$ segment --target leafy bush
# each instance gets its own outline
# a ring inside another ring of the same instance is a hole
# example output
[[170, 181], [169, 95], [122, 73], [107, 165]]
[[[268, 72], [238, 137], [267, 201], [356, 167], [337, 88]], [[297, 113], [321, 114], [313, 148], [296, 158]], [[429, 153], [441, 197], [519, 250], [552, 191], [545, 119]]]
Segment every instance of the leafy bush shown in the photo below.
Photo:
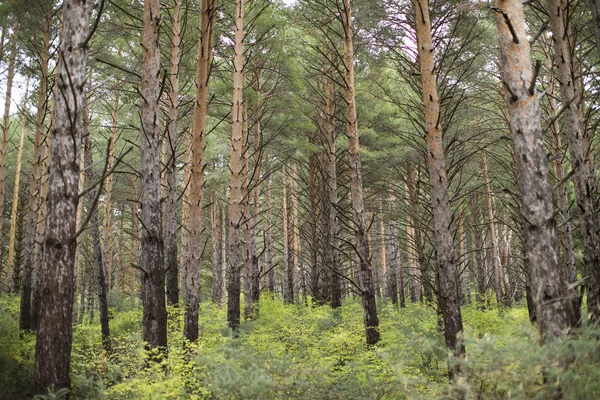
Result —
[[[463, 373], [452, 385], [447, 382], [448, 355], [434, 309], [414, 303], [402, 310], [383, 300], [378, 304], [382, 341], [371, 349], [364, 344], [363, 311], [359, 299], [347, 299], [341, 310], [333, 311], [328, 306], [285, 305], [279, 300], [262, 298], [258, 320], [243, 322], [236, 336], [226, 325], [226, 309], [212, 304], [203, 304], [200, 314], [200, 338], [197, 343], [189, 343], [182, 336], [183, 314], [178, 307], [169, 308], [168, 328], [169, 340], [168, 356], [158, 363], [149, 362], [149, 358], [157, 356], [146, 351], [141, 336], [142, 309], [119, 304], [117, 297], [112, 306], [114, 313], [110, 321], [112, 350], [109, 354], [103, 349], [99, 324], [75, 326], [72, 359], [72, 398], [79, 399], [444, 399], [454, 399], [460, 395], [467, 399], [548, 399], [560, 396], [565, 399], [600, 399], [600, 352], [598, 346], [599, 330], [586, 326], [576, 334], [540, 348], [535, 327], [530, 325], [525, 308], [506, 309], [501, 316], [494, 310], [483, 311], [470, 307], [463, 308], [464, 328], [463, 338], [468, 356], [461, 361]], [[24, 398], [29, 389], [33, 368], [34, 338], [30, 335], [20, 336], [18, 330], [18, 297], [5, 296], [0, 299], [0, 392], [10, 398]]]

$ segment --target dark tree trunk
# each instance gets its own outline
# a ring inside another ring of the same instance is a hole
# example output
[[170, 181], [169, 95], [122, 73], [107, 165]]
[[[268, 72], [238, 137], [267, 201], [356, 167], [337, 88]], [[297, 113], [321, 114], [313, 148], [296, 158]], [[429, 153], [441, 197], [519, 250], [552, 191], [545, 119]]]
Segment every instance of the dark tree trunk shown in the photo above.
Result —
[[71, 358], [73, 305], [75, 289], [73, 284], [76, 243], [76, 212], [78, 205], [79, 166], [83, 121], [83, 111], [86, 98], [87, 38], [89, 31], [89, 22], [93, 3], [76, 0], [65, 0], [63, 7], [70, 12], [64, 12], [59, 52], [60, 62], [57, 79], [58, 91], [54, 97], [55, 109], [47, 202], [46, 234], [43, 243], [44, 257], [40, 272], [40, 297], [39, 324], [37, 333], [34, 387], [36, 393], [48, 393], [52, 386], [56, 389], [70, 387], [70, 364]]
[[164, 245], [162, 230], [161, 189], [160, 159], [161, 143], [159, 99], [160, 85], [159, 77], [160, 57], [158, 34], [160, 19], [160, 0], [144, 0], [142, 43], [142, 77], [140, 90], [141, 130], [140, 134], [141, 168], [140, 174], [141, 186], [142, 223], [140, 268], [142, 272], [143, 332], [143, 340], [147, 342], [149, 347], [167, 349], [167, 320], [165, 298]]

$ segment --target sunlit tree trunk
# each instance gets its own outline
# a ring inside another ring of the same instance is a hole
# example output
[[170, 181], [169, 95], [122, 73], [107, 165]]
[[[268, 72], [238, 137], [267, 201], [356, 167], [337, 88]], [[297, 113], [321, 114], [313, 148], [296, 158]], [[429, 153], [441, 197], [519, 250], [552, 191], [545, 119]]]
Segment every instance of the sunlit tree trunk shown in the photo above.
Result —
[[512, 138], [514, 147], [520, 197], [521, 212], [525, 221], [524, 235], [526, 240], [527, 256], [531, 277], [532, 293], [536, 301], [538, 325], [542, 341], [550, 337], [563, 336], [569, 324], [569, 316], [565, 299], [566, 291], [560, 276], [558, 257], [558, 247], [552, 200], [552, 188], [549, 181], [547, 166], [548, 162], [544, 148], [538, 100], [533, 83], [534, 76], [530, 58], [530, 47], [527, 37], [523, 12], [523, 6], [520, 0], [497, 0], [496, 22], [499, 34], [500, 56], [502, 79], [506, 88], [506, 98]]
[[[459, 277], [451, 227], [451, 217], [443, 142], [443, 134], [440, 122], [440, 101], [438, 96], [437, 83], [434, 60], [434, 50], [432, 46], [431, 24], [429, 14], [429, 5], [427, 0], [416, 0], [415, 20], [419, 58], [420, 77], [422, 89], [426, 132], [425, 138], [428, 150], [428, 157], [429, 180], [431, 187], [431, 199], [433, 214], [434, 243], [436, 254], [438, 285], [438, 297], [439, 307], [442, 313], [446, 346], [457, 356], [462, 356], [465, 352], [464, 346], [458, 337], [463, 328], [458, 287]], [[450, 379], [454, 378], [455, 374], [460, 372], [459, 363], [449, 368]]]
[[341, 10], [344, 33], [344, 59], [345, 75], [344, 79], [345, 89], [344, 95], [346, 103], [346, 127], [349, 144], [349, 163], [351, 179], [352, 212], [356, 239], [355, 243], [360, 265], [362, 292], [362, 298], [364, 313], [364, 320], [366, 331], [366, 342], [370, 345], [377, 343], [380, 339], [379, 326], [375, 296], [375, 292], [372, 262], [367, 237], [367, 230], [364, 207], [360, 152], [355, 96], [354, 71], [354, 60], [352, 15], [350, 0], [343, 0]]
[[243, 154], [244, 145], [243, 138], [243, 118], [242, 114], [243, 104], [244, 70], [244, 0], [236, 0], [235, 17], [235, 29], [234, 62], [232, 112], [232, 127], [229, 166], [230, 176], [229, 186], [230, 194], [229, 243], [229, 272], [227, 289], [228, 293], [228, 323], [231, 329], [237, 329], [240, 323], [240, 276], [243, 263], [242, 242], [240, 236], [241, 226], [245, 217], [241, 210], [243, 180], [242, 182]]
[[37, 333], [34, 381], [35, 393], [47, 393], [52, 386], [56, 389], [70, 387], [70, 368], [72, 337], [72, 312], [75, 289], [73, 283], [73, 269], [76, 246], [75, 220], [78, 203], [79, 165], [82, 134], [84, 130], [83, 121], [83, 111], [86, 98], [87, 39], [89, 32], [89, 22], [93, 3], [74, 0], [65, 0], [62, 7], [71, 11], [63, 13], [63, 26], [59, 51], [60, 63], [57, 77], [59, 90], [55, 96], [55, 110], [47, 202], [46, 232], [43, 243], [44, 253], [43, 264], [40, 270], [40, 297], [39, 324]]

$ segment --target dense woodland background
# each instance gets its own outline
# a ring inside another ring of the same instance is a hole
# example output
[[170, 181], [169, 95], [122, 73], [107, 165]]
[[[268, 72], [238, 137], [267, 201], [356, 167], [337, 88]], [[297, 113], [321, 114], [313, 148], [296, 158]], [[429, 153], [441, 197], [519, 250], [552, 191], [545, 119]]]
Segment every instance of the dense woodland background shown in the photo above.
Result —
[[295, 0], [134, 0], [0, 0], [0, 83], [5, 95], [0, 162], [0, 398], [184, 398], [245, 399], [552, 398], [591, 399], [600, 396], [598, 322], [600, 318], [600, 194], [598, 190], [600, 4], [599, 0], [499, 0], [492, 2], [436, 0]]

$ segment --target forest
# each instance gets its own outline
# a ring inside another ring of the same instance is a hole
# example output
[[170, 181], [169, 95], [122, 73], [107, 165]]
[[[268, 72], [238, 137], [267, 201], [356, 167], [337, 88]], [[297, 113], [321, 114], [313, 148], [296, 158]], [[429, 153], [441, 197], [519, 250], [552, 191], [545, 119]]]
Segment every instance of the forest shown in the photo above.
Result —
[[0, 0], [0, 93], [4, 94], [0, 156], [0, 399], [600, 399], [600, 99], [600, 0]]

